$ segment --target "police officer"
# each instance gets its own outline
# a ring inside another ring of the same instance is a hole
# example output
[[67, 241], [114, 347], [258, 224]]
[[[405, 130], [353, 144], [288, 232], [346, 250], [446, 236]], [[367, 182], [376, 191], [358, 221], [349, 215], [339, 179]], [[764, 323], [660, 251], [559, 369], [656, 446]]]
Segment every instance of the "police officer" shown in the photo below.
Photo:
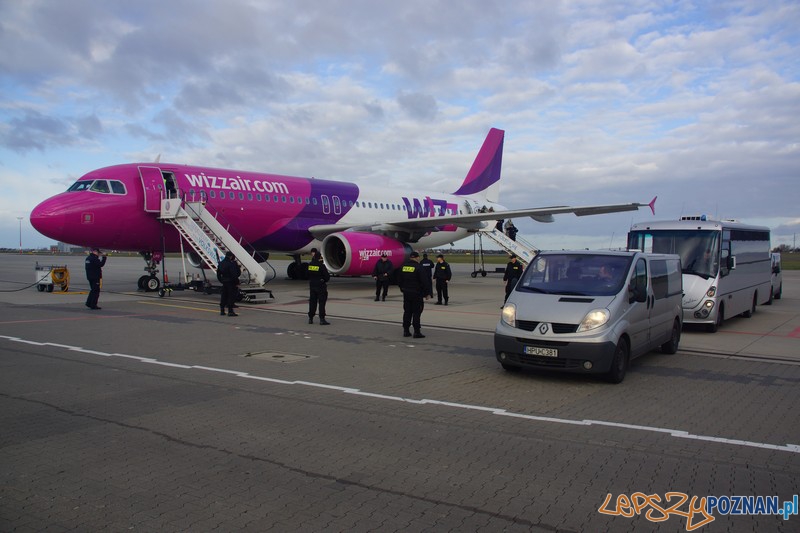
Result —
[[449, 297], [448, 284], [452, 277], [452, 274], [450, 266], [444, 259], [443, 255], [439, 253], [434, 269], [433, 277], [435, 281], [437, 296], [437, 300], [436, 305], [442, 305], [442, 299], [444, 299], [444, 306], [448, 305]]
[[313, 319], [317, 311], [317, 307], [319, 304], [319, 325], [329, 325], [325, 318], [326, 314], [326, 304], [328, 296], [327, 283], [330, 279], [330, 275], [326, 267], [320, 254], [314, 254], [308, 266], [309, 292], [309, 309], [308, 313], [309, 319], [308, 323], [313, 325]]
[[403, 332], [404, 337], [411, 337], [410, 328], [413, 324], [415, 338], [422, 338], [426, 337], [421, 332], [421, 317], [424, 307], [424, 299], [428, 298], [431, 292], [431, 279], [419, 262], [419, 253], [411, 252], [409, 261], [402, 265], [398, 278], [398, 284], [403, 294]]
[[523, 268], [521, 263], [517, 261], [517, 255], [512, 254], [506, 267], [503, 279], [506, 282], [504, 302], [505, 303], [522, 274]]
[[[423, 267], [429, 278], [432, 276], [434, 269], [434, 263], [428, 257], [428, 253], [422, 253], [422, 259], [419, 264]], [[431, 286], [431, 288], [431, 292], [429, 295], [431, 298], [433, 295]]]
[[224, 258], [218, 265], [217, 270], [217, 278], [222, 283], [222, 287], [220, 299], [220, 314], [224, 316], [226, 306], [228, 310], [227, 315], [232, 317], [239, 316], [233, 311], [238, 293], [239, 278], [241, 275], [241, 270], [232, 251], [227, 251]]
[[375, 265], [372, 275], [376, 282], [376, 286], [375, 301], [379, 301], [382, 295], [382, 300], [385, 301], [387, 295], [393, 269], [393, 265], [388, 258], [387, 254], [383, 253], [379, 261]]
[[105, 264], [107, 258], [104, 254], [101, 258], [101, 251], [97, 248], [93, 248], [91, 252], [85, 260], [85, 264], [86, 276], [90, 286], [90, 290], [85, 305], [92, 310], [100, 310], [101, 308], [97, 305], [99, 297], [102, 274], [102, 268]]

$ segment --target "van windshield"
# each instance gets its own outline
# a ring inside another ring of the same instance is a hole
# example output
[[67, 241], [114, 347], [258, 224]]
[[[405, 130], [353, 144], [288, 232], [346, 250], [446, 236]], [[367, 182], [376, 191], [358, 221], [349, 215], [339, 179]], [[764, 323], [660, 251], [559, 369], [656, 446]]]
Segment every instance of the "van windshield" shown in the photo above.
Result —
[[626, 280], [632, 256], [615, 256], [600, 254], [572, 254], [567, 252], [558, 254], [539, 254], [526, 269], [516, 289], [525, 292], [583, 296], [608, 296], [618, 294]]

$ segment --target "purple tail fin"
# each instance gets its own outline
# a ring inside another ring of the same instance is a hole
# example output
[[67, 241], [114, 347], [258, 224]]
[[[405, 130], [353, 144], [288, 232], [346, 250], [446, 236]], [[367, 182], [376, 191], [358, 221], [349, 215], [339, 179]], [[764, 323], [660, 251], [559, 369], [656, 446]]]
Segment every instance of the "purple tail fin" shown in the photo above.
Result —
[[504, 130], [492, 128], [489, 132], [464, 181], [461, 186], [454, 194], [459, 195], [469, 195], [478, 193], [486, 190], [500, 180], [504, 135]]

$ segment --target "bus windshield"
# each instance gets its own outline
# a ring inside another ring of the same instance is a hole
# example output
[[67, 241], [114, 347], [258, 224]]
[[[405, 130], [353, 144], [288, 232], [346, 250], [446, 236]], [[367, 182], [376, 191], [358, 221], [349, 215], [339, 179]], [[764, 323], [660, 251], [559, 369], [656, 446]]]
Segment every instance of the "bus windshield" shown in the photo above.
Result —
[[706, 279], [715, 278], [719, 272], [720, 258], [720, 232], [711, 230], [643, 230], [629, 232], [629, 249], [637, 249], [647, 252], [673, 254], [677, 254], [681, 257], [682, 273], [696, 275]]
[[517, 286], [519, 291], [550, 294], [584, 296], [608, 296], [617, 294], [625, 283], [632, 256], [592, 254], [548, 253], [538, 255], [525, 271]]

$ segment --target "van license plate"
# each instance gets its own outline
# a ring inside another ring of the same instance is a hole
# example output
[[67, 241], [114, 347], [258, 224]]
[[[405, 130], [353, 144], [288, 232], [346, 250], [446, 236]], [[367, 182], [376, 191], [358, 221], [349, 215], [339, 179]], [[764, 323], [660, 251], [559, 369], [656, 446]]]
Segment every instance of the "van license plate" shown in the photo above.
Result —
[[536, 347], [532, 346], [525, 346], [524, 349], [527, 355], [543, 356], [550, 357], [558, 357], [558, 349]]

